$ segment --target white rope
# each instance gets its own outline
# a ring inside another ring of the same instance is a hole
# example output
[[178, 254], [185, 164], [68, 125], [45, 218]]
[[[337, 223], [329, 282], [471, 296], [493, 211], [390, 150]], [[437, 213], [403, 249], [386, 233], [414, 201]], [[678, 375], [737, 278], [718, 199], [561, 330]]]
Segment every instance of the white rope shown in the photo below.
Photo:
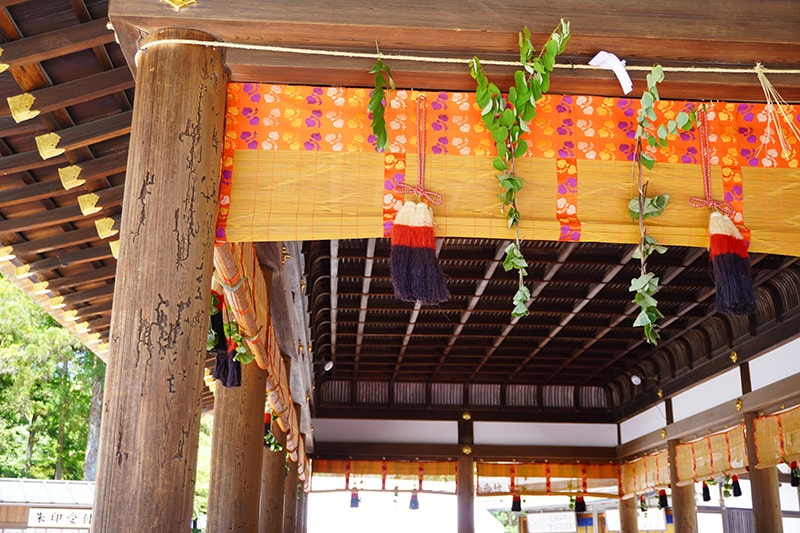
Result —
[[[796, 139], [800, 139], [800, 129], [795, 125], [791, 116], [787, 114], [786, 109], [789, 105], [781, 96], [767, 78], [765, 74], [765, 70], [759, 62], [755, 67], [756, 72], [764, 93], [767, 105], [765, 110], [767, 115], [767, 134], [774, 130], [781, 147], [781, 155], [787, 160], [791, 153], [791, 148], [787, 140], [783, 128], [780, 123], [781, 117], [789, 129], [794, 135]], [[765, 146], [768, 139], [762, 138], [762, 143], [759, 149], [759, 153]]]
[[[305, 55], [400, 61], [410, 61], [426, 63], [469, 64], [471, 59], [462, 58], [407, 55], [388, 55], [380, 52], [370, 53], [288, 47], [227, 42], [194, 40], [190, 39], [162, 39], [146, 43], [141, 46], [140, 52], [152, 47], [167, 44], [194, 45], [198, 46], [259, 51]], [[662, 66], [664, 72], [706, 73], [751, 74], [760, 72], [778, 74], [800, 74], [800, 69], [767, 69], [759, 65], [751, 67], [720, 67]], [[556, 63], [554, 68], [578, 70], [596, 70], [602, 68], [586, 64], [574, 64]], [[480, 60], [483, 65], [520, 67], [519, 61], [487, 60]], [[625, 69], [633, 71], [650, 71], [652, 66], [628, 65]]]

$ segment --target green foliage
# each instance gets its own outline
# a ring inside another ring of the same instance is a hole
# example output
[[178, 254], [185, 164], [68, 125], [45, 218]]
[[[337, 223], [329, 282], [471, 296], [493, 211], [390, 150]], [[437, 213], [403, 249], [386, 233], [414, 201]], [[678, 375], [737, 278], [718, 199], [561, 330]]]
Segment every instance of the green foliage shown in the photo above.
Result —
[[386, 124], [384, 116], [386, 103], [388, 99], [389, 93], [395, 89], [395, 84], [389, 67], [383, 63], [379, 58], [369, 73], [374, 75], [375, 79], [375, 85], [368, 106], [368, 110], [372, 115], [371, 127], [376, 140], [376, 148], [380, 151], [384, 151], [388, 149], [390, 145], [386, 128]]
[[200, 422], [198, 453], [196, 476], [194, 504], [193, 507], [195, 516], [204, 515], [208, 513], [208, 498], [210, 485], [211, 453], [213, 430], [213, 415], [209, 413], [201, 415]]
[[7, 280], [0, 276], [0, 392], [0, 400], [4, 408], [0, 412], [0, 477], [20, 477], [82, 479], [83, 474], [92, 384], [96, 358], [51, 317]]
[[521, 68], [514, 73], [515, 84], [504, 95], [496, 84], [489, 81], [478, 58], [473, 56], [470, 63], [470, 75], [476, 82], [476, 101], [481, 110], [482, 119], [496, 146], [497, 155], [493, 160], [493, 167], [500, 172], [497, 179], [502, 191], [498, 196], [502, 203], [502, 211], [506, 216], [509, 229], [515, 230], [515, 241], [506, 248], [506, 256], [503, 265], [506, 270], [516, 269], [519, 277], [519, 287], [513, 299], [514, 307], [511, 315], [519, 317], [529, 314], [526, 304], [531, 292], [524, 285], [527, 263], [520, 249], [519, 224], [521, 217], [517, 204], [517, 195], [524, 185], [524, 179], [516, 174], [515, 161], [526, 153], [528, 145], [522, 135], [530, 132], [529, 123], [536, 115], [536, 103], [549, 90], [551, 73], [554, 68], [557, 56], [563, 52], [570, 37], [569, 23], [562, 20], [537, 56], [531, 40], [531, 34], [526, 26], [518, 35]]
[[648, 235], [644, 220], [661, 215], [669, 201], [669, 194], [663, 194], [653, 197], [647, 197], [648, 182], [643, 179], [643, 168], [650, 170], [654, 167], [655, 159], [645, 151], [645, 146], [660, 148], [667, 147], [669, 137], [682, 131], [689, 131], [696, 122], [696, 112], [679, 112], [674, 119], [661, 124], [656, 124], [657, 116], [655, 105], [659, 100], [657, 84], [664, 80], [663, 68], [656, 64], [647, 75], [647, 88], [642, 94], [637, 120], [633, 166], [634, 173], [637, 177], [637, 195], [628, 204], [628, 211], [633, 220], [638, 221], [640, 232], [640, 240], [633, 257], [640, 259], [640, 276], [632, 280], [629, 290], [635, 293], [634, 301], [641, 309], [634, 322], [634, 326], [643, 328], [646, 340], [653, 345], [657, 344], [659, 337], [657, 321], [664, 317], [657, 307], [658, 302], [653, 296], [658, 290], [658, 278], [647, 271], [647, 259], [653, 253], [664, 254], [667, 248], [658, 244], [656, 239]]
[[254, 361], [255, 357], [248, 347], [245, 340], [242, 336], [239, 330], [238, 325], [235, 320], [233, 320], [224, 324], [224, 331], [226, 338], [232, 341], [236, 346], [235, 350], [236, 352], [233, 359], [240, 362], [242, 364], [248, 364]]

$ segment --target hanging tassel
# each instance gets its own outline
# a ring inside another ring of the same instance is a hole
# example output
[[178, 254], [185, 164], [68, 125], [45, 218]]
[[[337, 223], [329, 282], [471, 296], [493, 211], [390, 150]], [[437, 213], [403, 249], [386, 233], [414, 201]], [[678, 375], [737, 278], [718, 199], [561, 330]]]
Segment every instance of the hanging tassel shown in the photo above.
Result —
[[800, 486], [800, 468], [798, 468], [798, 461], [792, 461], [790, 466], [791, 470], [790, 477], [790, 482], [792, 487], [796, 487]]
[[737, 475], [733, 475], [732, 478], [732, 493], [734, 497], [738, 497], [742, 495], [742, 492], [739, 480]]
[[514, 494], [512, 498], [511, 512], [513, 512], [517, 513], [521, 512], [521, 498], [518, 494]]
[[668, 501], [667, 494], [665, 489], [661, 489], [660, 491], [659, 489], [659, 501], [658, 508], [661, 509], [666, 509], [669, 505], [668, 506]]
[[710, 259], [712, 263], [716, 290], [716, 311], [722, 313], [728, 313], [736, 315], [746, 315], [755, 311], [755, 299], [751, 276], [749, 257], [747, 251], [747, 244], [734, 224], [726, 215], [715, 211], [711, 213], [709, 224], [710, 240]]
[[575, 499], [575, 505], [574, 509], [576, 513], [581, 513], [586, 512], [587, 507], [583, 496], [577, 496]]
[[412, 491], [412, 492], [409, 504], [409, 509], [411, 510], [415, 510], [419, 509], [419, 504], [417, 491], [416, 490]]
[[[397, 214], [392, 228], [391, 239], [390, 270], [395, 296], [402, 301], [413, 302], [418, 301], [424, 305], [435, 305], [447, 301], [450, 297], [436, 254], [436, 241], [433, 225], [433, 211], [425, 202], [406, 201]], [[415, 188], [402, 183], [396, 184], [396, 190], [402, 194], [411, 193], [435, 205], [440, 205], [442, 201], [441, 195], [424, 189], [425, 136], [425, 100], [423, 95], [417, 99], [418, 151], [418, 183]]]
[[353, 489], [351, 492], [350, 507], [353, 508], [358, 508], [360, 503], [359, 495], [357, 489]]
[[712, 263], [716, 294], [715, 308], [717, 312], [738, 315], [751, 314], [755, 309], [755, 300], [750, 271], [750, 264], [747, 249], [748, 245], [729, 217], [734, 215], [734, 210], [728, 202], [721, 202], [714, 199], [711, 194], [711, 187], [708, 136], [708, 121], [704, 105], [698, 113], [701, 165], [705, 198], [691, 197], [690, 204], [694, 207], [706, 207], [712, 209], [709, 221], [710, 247], [710, 259]]
[[705, 480], [702, 484], [702, 498], [704, 502], [707, 502], [711, 500], [710, 491], [708, 486]]

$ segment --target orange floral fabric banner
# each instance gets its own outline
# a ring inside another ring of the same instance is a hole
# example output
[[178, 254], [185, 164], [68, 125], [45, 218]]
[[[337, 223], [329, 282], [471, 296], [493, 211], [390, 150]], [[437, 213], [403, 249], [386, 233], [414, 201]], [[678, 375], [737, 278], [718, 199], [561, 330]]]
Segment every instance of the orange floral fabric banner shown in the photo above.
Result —
[[[367, 110], [369, 90], [237, 83], [228, 85], [228, 108], [224, 145], [217, 240], [248, 241], [370, 237], [387, 236], [403, 198], [395, 189], [398, 183], [417, 184], [415, 106], [419, 91], [394, 91], [388, 103], [385, 117], [391, 145], [386, 153], [377, 153]], [[639, 100], [573, 95], [547, 95], [538, 103], [537, 116], [530, 125], [529, 149], [516, 168], [526, 183], [519, 196], [524, 239], [618, 242], [636, 242], [638, 234], [627, 213], [627, 201], [636, 194], [630, 173]], [[751, 250], [800, 255], [796, 184], [800, 178], [798, 140], [789, 136], [790, 154], [782, 158], [775, 131], [768, 126], [766, 105], [716, 102], [707, 104], [713, 197], [728, 201], [735, 210], [734, 221], [751, 244]], [[439, 234], [447, 236], [508, 237], [491, 160], [495, 150], [471, 93], [427, 92], [427, 138], [425, 187], [444, 195], [444, 204], [433, 208]], [[698, 136], [694, 129], [671, 140], [665, 149], [648, 148], [658, 162], [649, 176], [649, 194], [671, 193], [670, 205], [662, 216], [652, 222], [652, 234], [665, 244], [707, 246], [707, 210], [689, 207], [689, 197], [703, 195]], [[655, 105], [660, 119], [667, 120], [694, 104], [680, 101], [662, 101]], [[798, 121], [797, 114], [789, 110], [791, 120]]]

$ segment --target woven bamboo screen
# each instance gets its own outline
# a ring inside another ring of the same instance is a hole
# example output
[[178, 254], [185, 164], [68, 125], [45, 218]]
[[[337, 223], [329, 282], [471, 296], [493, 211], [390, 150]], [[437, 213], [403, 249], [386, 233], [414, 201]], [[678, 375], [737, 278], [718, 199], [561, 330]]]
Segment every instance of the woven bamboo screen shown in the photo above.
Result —
[[659, 452], [635, 459], [635, 460], [627, 462], [622, 465], [622, 473], [623, 495], [628, 496], [642, 493], [647, 491], [665, 487], [670, 484], [669, 464], [667, 451], [665, 450]]
[[[365, 89], [326, 88], [232, 83], [229, 88], [217, 239], [238, 242], [378, 237], [387, 235], [403, 196], [396, 192], [397, 183], [416, 184], [416, 124], [413, 116], [417, 91], [395, 91], [385, 114], [391, 145], [386, 153], [376, 153], [366, 111], [369, 94]], [[537, 117], [532, 121], [528, 152], [517, 163], [517, 173], [527, 181], [517, 200], [524, 215], [520, 230], [525, 239], [634, 243], [639, 238], [635, 225], [630, 223], [626, 205], [635, 194], [630, 162], [637, 100], [549, 94], [537, 105]], [[784, 160], [772, 131], [768, 133], [764, 105], [707, 102], [710, 132], [712, 195], [730, 202], [735, 212], [734, 221], [751, 244], [751, 251], [800, 255], [800, 233], [794, 230], [800, 217], [794, 208], [800, 201], [800, 158], [797, 140], [789, 133], [790, 156]], [[444, 195], [444, 204], [433, 207], [438, 233], [446, 237], [506, 238], [509, 234], [500, 208], [491, 161], [494, 149], [471, 93], [426, 93], [428, 113], [425, 187]], [[694, 130], [670, 142], [668, 147], [652, 154], [659, 162], [651, 173], [650, 194], [670, 193], [670, 207], [650, 225], [653, 236], [666, 245], [707, 246], [707, 210], [690, 207], [689, 198], [704, 195], [697, 134]], [[685, 108], [688, 102], [662, 101], [656, 104], [659, 116], [668, 119]]]
[[478, 495], [501, 495], [516, 494], [539, 495], [584, 495], [604, 497], [618, 496], [620, 492], [620, 470], [617, 464], [580, 464], [538, 463], [498, 463], [478, 462], [477, 467], [477, 482], [476, 489]]
[[800, 406], [777, 414], [760, 417], [755, 420], [755, 436], [757, 455], [757, 467], [762, 468], [774, 466], [781, 462], [789, 462], [800, 459]]
[[698, 439], [694, 441], [677, 445], [676, 454], [678, 485], [682, 486], [701, 480], [711, 479], [726, 474], [734, 474], [744, 471], [748, 464], [746, 453], [744, 424], [740, 424], [734, 428]]

